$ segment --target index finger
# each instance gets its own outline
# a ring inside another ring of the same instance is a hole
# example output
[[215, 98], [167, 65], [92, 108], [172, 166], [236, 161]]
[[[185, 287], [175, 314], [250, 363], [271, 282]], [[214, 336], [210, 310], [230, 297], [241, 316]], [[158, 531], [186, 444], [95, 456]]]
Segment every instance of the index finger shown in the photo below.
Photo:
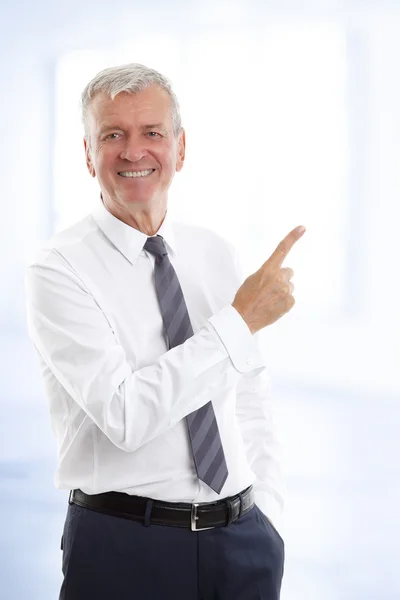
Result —
[[296, 242], [301, 238], [305, 231], [305, 227], [299, 226], [294, 229], [280, 242], [275, 250], [270, 257], [266, 262], [269, 264], [273, 264], [278, 267], [280, 267], [291, 249]]

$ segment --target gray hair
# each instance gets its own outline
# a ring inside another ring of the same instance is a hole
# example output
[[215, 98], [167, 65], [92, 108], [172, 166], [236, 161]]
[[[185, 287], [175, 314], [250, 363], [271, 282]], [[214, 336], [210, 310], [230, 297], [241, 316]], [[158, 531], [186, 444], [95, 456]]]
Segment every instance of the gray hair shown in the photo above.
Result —
[[174, 134], [178, 136], [182, 128], [179, 104], [175, 94], [168, 79], [157, 71], [137, 63], [128, 63], [130, 64], [107, 68], [101, 71], [87, 84], [82, 93], [81, 99], [82, 111], [82, 119], [86, 138], [88, 138], [89, 129], [88, 124], [88, 115], [91, 101], [96, 94], [102, 92], [108, 94], [113, 100], [117, 94], [122, 92], [135, 93], [143, 90], [153, 84], [157, 85], [167, 92], [171, 100], [172, 116]]

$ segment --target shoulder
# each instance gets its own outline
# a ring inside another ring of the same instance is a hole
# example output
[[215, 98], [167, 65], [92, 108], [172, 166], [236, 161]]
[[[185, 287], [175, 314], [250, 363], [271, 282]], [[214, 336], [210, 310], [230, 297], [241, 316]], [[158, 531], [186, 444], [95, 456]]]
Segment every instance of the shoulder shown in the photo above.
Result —
[[91, 234], [97, 235], [98, 228], [91, 215], [91, 213], [79, 221], [61, 230], [54, 233], [51, 237], [44, 241], [40, 247], [33, 253], [28, 264], [28, 268], [39, 264], [43, 264], [52, 261], [62, 260], [69, 249], [82, 247], [84, 243]]

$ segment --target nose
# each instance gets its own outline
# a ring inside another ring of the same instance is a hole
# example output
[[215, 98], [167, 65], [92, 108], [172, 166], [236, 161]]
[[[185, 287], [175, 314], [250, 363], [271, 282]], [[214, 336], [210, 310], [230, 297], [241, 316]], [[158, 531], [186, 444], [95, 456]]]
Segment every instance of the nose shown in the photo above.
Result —
[[136, 138], [127, 140], [125, 145], [120, 154], [121, 159], [126, 160], [133, 162], [137, 162], [146, 156], [147, 152], [144, 146], [144, 143], [140, 141], [141, 140]]

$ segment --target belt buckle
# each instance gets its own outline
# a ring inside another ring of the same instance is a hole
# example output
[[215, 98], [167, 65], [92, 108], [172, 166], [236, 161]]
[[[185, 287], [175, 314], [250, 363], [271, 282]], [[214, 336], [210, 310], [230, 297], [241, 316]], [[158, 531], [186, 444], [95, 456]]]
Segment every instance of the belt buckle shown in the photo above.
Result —
[[199, 505], [198, 503], [193, 503], [191, 509], [191, 530], [194, 531], [200, 531], [215, 528], [213, 527], [201, 528], [197, 528], [196, 526], [196, 522], [199, 518], [197, 514], [197, 509]]

